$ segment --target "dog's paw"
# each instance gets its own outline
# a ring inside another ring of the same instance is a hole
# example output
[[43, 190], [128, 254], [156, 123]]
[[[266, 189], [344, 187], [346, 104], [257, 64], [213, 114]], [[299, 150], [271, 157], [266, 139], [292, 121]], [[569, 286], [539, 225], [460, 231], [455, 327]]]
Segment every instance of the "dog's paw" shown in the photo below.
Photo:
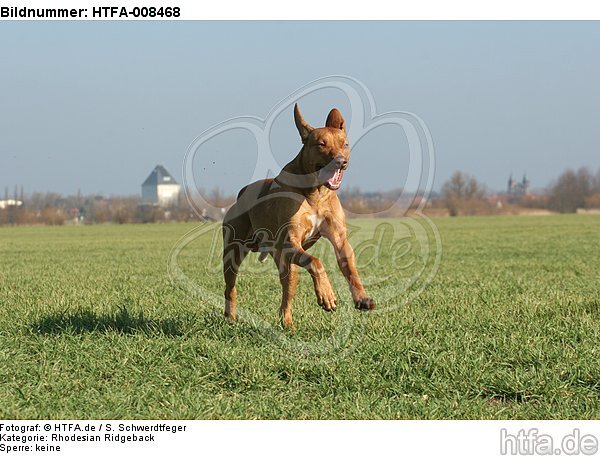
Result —
[[332, 289], [317, 294], [317, 300], [319, 305], [326, 311], [330, 312], [335, 311], [337, 307], [335, 294]]
[[290, 323], [282, 322], [282, 325], [283, 329], [291, 333], [295, 333], [297, 331], [295, 326], [293, 323], [289, 322]]
[[234, 323], [236, 320], [237, 319], [235, 314], [228, 313], [227, 310], [224, 314], [224, 320], [229, 323]]
[[283, 328], [289, 331], [293, 332], [297, 331], [293, 323], [292, 319], [291, 312], [287, 312], [289, 313], [283, 313], [281, 316], [281, 324]]
[[370, 298], [366, 297], [358, 300], [359, 301], [355, 301], [355, 308], [361, 310], [374, 310], [376, 306], [374, 300]]

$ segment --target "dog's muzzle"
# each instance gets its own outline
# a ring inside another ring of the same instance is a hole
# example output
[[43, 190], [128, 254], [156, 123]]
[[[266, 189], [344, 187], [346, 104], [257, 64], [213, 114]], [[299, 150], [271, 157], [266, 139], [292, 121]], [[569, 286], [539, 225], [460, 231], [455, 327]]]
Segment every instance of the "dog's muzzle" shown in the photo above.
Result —
[[336, 190], [340, 187], [344, 171], [348, 165], [348, 161], [345, 157], [337, 156], [328, 165], [320, 169], [318, 172], [319, 181], [328, 188], [332, 190]]

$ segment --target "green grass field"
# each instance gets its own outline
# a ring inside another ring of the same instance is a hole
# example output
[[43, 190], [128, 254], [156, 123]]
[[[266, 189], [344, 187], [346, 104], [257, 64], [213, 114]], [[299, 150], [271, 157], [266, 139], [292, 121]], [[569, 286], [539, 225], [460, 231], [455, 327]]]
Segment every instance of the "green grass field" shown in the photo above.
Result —
[[[413, 283], [409, 279], [416, 271], [424, 249], [410, 240], [398, 263], [388, 249], [362, 249], [359, 261], [374, 260], [361, 269], [368, 291], [379, 303], [379, 311], [368, 315], [354, 310], [349, 293], [329, 255], [328, 270], [341, 302], [335, 315], [323, 312], [316, 304], [308, 275], [304, 271], [294, 304], [295, 334], [278, 330], [279, 285], [273, 264], [260, 265], [251, 257], [239, 282], [241, 321], [228, 325], [221, 316], [222, 282], [208, 236], [195, 239], [179, 254], [178, 264], [190, 283], [168, 277], [170, 250], [195, 225], [145, 225], [0, 228], [0, 417], [4, 419], [128, 418], [197, 419], [236, 418], [365, 419], [416, 418], [579, 419], [600, 418], [600, 216], [571, 216], [435, 219], [444, 247], [438, 271], [422, 293], [415, 293], [425, 282], [424, 274]], [[378, 220], [360, 220], [351, 222], [358, 230], [353, 242], [371, 238]]]

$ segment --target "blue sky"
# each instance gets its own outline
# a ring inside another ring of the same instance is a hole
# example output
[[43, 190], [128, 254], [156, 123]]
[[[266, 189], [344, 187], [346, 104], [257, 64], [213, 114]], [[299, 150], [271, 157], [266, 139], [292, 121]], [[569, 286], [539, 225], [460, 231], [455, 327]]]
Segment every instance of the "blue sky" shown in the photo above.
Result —
[[[600, 23], [588, 22], [186, 22], [7, 22], [0, 24], [0, 187], [23, 185], [26, 191], [55, 191], [65, 193], [135, 194], [154, 166], [162, 162], [179, 180], [185, 151], [195, 137], [218, 122], [238, 115], [266, 116], [270, 109], [294, 90], [319, 77], [341, 73], [363, 81], [375, 98], [378, 112], [397, 110], [414, 112], [426, 122], [436, 146], [436, 190], [457, 168], [476, 176], [493, 189], [503, 189], [511, 171], [519, 179], [525, 171], [535, 187], [544, 187], [566, 167], [600, 167]], [[399, 131], [384, 129], [356, 147], [343, 185], [384, 190], [402, 186], [406, 177], [405, 144]], [[195, 165], [196, 180], [208, 189], [218, 186], [231, 193], [249, 180], [256, 149], [252, 138], [241, 133], [219, 140]], [[300, 145], [291, 114], [276, 121], [273, 134], [274, 154], [281, 166], [298, 152]], [[300, 101], [306, 119], [316, 127], [323, 124], [329, 106], [348, 107], [343, 95], [331, 92]]]

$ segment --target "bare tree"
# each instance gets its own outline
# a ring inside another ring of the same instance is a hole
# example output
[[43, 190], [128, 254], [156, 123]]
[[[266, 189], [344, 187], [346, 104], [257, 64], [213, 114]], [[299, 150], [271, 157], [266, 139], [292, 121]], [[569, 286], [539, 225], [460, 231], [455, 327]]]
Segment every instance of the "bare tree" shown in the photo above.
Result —
[[600, 192], [600, 168], [599, 168], [593, 178], [592, 183], [592, 192]]
[[586, 198], [590, 196], [595, 185], [594, 178], [588, 168], [582, 167], [576, 172], [570, 169], [562, 173], [554, 184], [549, 188], [549, 208], [562, 213], [572, 213], [576, 212], [578, 208], [582, 208], [586, 206]]
[[489, 209], [489, 205], [483, 199], [486, 192], [485, 186], [477, 181], [475, 178], [459, 171], [455, 171], [449, 180], [444, 183], [442, 187], [442, 195], [445, 205], [449, 211], [451, 216], [455, 216], [462, 213], [470, 215]]
[[56, 207], [48, 206], [41, 210], [41, 215], [40, 215], [42, 223], [49, 225], [63, 225], [66, 220], [66, 216], [62, 209]]

